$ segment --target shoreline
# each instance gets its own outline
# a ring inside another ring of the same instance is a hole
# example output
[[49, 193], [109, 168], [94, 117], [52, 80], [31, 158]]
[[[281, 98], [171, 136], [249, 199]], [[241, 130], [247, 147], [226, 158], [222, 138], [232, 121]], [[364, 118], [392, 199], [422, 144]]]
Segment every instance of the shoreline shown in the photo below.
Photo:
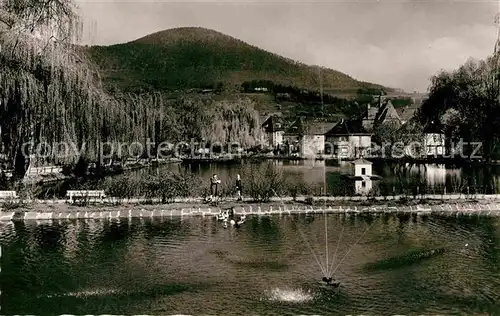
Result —
[[299, 201], [256, 203], [226, 201], [217, 206], [194, 202], [180, 202], [167, 204], [155, 203], [144, 204], [138, 203], [122, 203], [118, 204], [96, 203], [81, 205], [70, 204], [65, 201], [33, 201], [29, 203], [22, 203], [11, 209], [2, 208], [0, 212], [0, 222], [10, 221], [88, 219], [139, 218], [153, 218], [195, 216], [215, 216], [222, 210], [234, 207], [236, 214], [257, 215], [259, 216], [326, 213], [341, 214], [397, 214], [401, 213], [412, 214], [435, 214], [447, 216], [500, 216], [500, 198], [497, 202], [490, 199], [425, 200], [419, 199], [411, 199], [402, 201], [389, 201], [385, 200], [365, 201], [335, 201], [317, 200], [309, 204]]

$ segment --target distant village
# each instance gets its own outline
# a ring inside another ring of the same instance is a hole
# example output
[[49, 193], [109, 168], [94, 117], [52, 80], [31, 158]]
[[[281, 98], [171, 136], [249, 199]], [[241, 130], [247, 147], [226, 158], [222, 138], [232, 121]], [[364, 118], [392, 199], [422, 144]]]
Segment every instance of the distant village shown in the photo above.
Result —
[[[372, 152], [372, 139], [375, 126], [389, 125], [403, 127], [410, 121], [419, 106], [419, 100], [414, 100], [412, 105], [398, 109], [394, 107], [390, 99], [384, 96], [376, 96], [374, 104], [368, 104], [362, 117], [346, 118], [341, 118], [336, 122], [321, 122], [299, 118], [291, 124], [285, 125], [283, 118], [280, 114], [271, 114], [261, 118], [264, 137], [263, 144], [280, 155], [293, 156], [304, 158], [331, 158], [347, 160], [370, 157], [375, 157], [381, 154]], [[423, 147], [424, 156], [435, 157], [444, 156], [446, 145], [444, 131], [436, 127], [425, 127], [423, 131]]]

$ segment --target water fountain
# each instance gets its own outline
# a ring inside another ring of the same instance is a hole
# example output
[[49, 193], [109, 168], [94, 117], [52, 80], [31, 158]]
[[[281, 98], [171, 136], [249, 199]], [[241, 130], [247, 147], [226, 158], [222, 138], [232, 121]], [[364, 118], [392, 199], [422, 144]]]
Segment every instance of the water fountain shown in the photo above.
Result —
[[[295, 225], [302, 239], [308, 248], [316, 261], [323, 275], [320, 284], [335, 288], [340, 287], [340, 282], [334, 279], [334, 275], [354, 247], [360, 242], [362, 238], [366, 233], [373, 225], [377, 221], [373, 221], [362, 234], [354, 244], [350, 247], [346, 253], [334, 268], [334, 264], [336, 263], [336, 258], [342, 236], [343, 231], [345, 226], [342, 227], [342, 230], [337, 241], [337, 246], [335, 251], [333, 255], [333, 260], [330, 266], [329, 264], [328, 241], [328, 226], [327, 215], [325, 212], [325, 258], [326, 266], [324, 267], [308, 241], [305, 236], [303, 232], [295, 221]], [[275, 195], [280, 199], [282, 205], [285, 206], [283, 200], [273, 191]]]

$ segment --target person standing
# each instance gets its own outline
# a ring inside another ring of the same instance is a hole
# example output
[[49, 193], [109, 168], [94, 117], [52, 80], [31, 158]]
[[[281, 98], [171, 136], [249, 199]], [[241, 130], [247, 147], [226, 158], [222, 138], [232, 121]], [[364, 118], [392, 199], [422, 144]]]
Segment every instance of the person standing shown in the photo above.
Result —
[[242, 187], [240, 174], [237, 174], [236, 183], [236, 188], [238, 197], [238, 201], [242, 201]]
[[210, 193], [211, 191], [210, 200], [212, 201], [217, 197], [218, 193], [218, 185], [222, 182], [220, 181], [222, 180], [218, 179], [217, 174], [213, 174], [212, 178], [211, 176], [211, 180]]

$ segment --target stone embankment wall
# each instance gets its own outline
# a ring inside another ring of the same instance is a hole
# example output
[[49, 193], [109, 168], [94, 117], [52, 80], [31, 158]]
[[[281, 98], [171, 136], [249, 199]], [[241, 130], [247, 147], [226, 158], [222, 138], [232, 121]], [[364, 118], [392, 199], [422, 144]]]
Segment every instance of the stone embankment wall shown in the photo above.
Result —
[[[458, 204], [428, 205], [394, 206], [333, 206], [321, 207], [288, 205], [282, 204], [260, 206], [256, 205], [241, 206], [235, 207], [236, 214], [257, 215], [276, 215], [299, 214], [331, 213], [367, 214], [396, 213], [439, 214], [444, 215], [459, 216], [463, 215], [472, 216], [500, 216], [500, 204], [490, 203], [462, 203]], [[0, 216], [0, 221], [25, 220], [94, 219], [131, 218], [148, 218], [188, 216], [214, 216], [227, 207], [183, 207], [162, 210], [162, 205], [145, 207], [138, 206], [126, 208], [122, 206], [116, 207], [83, 207], [76, 209], [46, 209], [42, 211], [23, 210], [1, 211]]]

